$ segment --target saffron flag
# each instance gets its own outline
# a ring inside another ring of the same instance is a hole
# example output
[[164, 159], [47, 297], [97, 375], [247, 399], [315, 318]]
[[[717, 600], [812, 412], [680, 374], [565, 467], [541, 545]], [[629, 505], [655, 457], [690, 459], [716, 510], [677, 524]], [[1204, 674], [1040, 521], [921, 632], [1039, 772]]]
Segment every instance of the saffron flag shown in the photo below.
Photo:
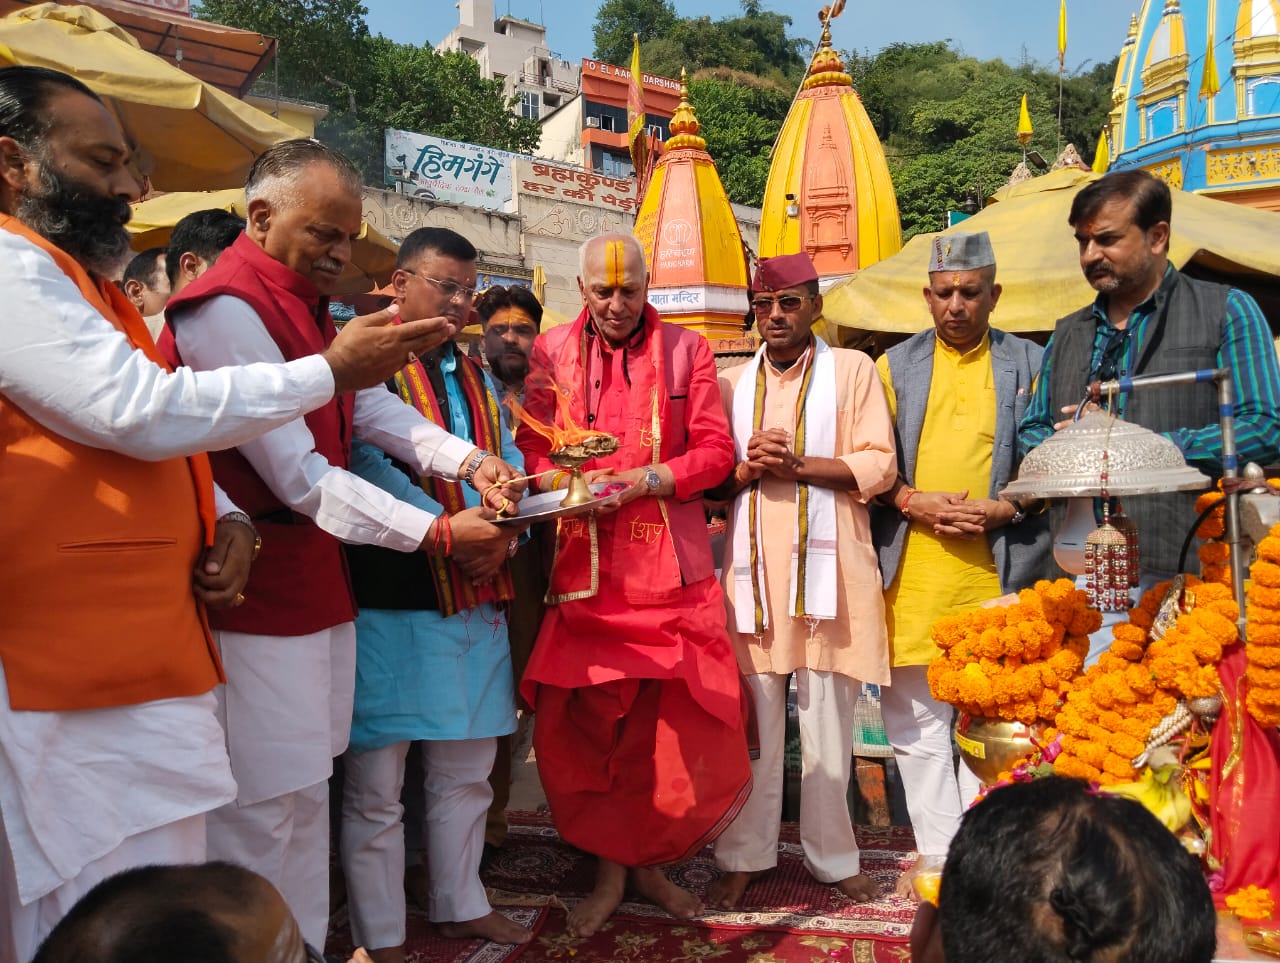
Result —
[[1027, 100], [1027, 95], [1024, 93], [1021, 104], [1017, 129], [1017, 139], [1020, 144], [1025, 147], [1031, 140], [1034, 132], [1029, 114]]
[[1064, 65], [1065, 55], [1067, 47], [1067, 19], [1066, 0], [1060, 0], [1060, 7], [1058, 29], [1058, 51], [1060, 72], [1062, 72]]
[[1208, 35], [1206, 52], [1204, 60], [1202, 81], [1199, 92], [1199, 98], [1212, 98], [1218, 94], [1220, 86], [1214, 49], [1215, 43], [1213, 24], [1210, 22]]
[[1100, 135], [1092, 167], [1093, 171], [1100, 174], [1105, 174], [1110, 164], [1109, 146], [1106, 129], [1104, 128]]
[[646, 116], [642, 76], [640, 68], [640, 48], [637, 34], [633, 34], [633, 51], [627, 107], [629, 149], [637, 180], [642, 180], [645, 171], [647, 156], [647, 144], [644, 136], [646, 125]]

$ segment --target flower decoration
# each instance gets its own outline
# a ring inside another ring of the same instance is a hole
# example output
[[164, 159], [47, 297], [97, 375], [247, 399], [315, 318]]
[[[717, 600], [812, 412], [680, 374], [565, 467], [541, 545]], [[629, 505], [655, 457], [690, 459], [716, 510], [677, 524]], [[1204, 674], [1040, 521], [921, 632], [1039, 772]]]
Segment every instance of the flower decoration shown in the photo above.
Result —
[[1102, 617], [1087, 606], [1086, 594], [1064, 578], [1055, 582], [1041, 581], [1019, 593], [1016, 604], [975, 609], [944, 617], [936, 622], [931, 636], [943, 653], [929, 666], [928, 674], [932, 695], [974, 716], [1015, 720], [1028, 725], [1053, 718], [1063, 693], [1081, 670], [1088, 647], [1088, 633], [1098, 628]]
[[1274, 899], [1268, 889], [1253, 885], [1248, 885], [1225, 897], [1224, 903], [1238, 917], [1243, 920], [1268, 920], [1273, 915], [1275, 906]]
[[1246, 594], [1247, 637], [1246, 652], [1247, 663], [1245, 672], [1246, 688], [1245, 704], [1250, 714], [1261, 726], [1272, 727], [1280, 725], [1280, 526], [1276, 526], [1257, 546], [1257, 559], [1250, 569], [1252, 582]]
[[1062, 751], [1054, 763], [1055, 773], [1110, 785], [1134, 781], [1138, 777], [1132, 761], [1143, 755], [1155, 729], [1178, 707], [1179, 700], [1214, 695], [1218, 690], [1217, 666], [1225, 647], [1237, 641], [1236, 619], [1239, 614], [1228, 586], [1187, 577], [1188, 595], [1193, 604], [1161, 638], [1151, 639], [1151, 628], [1170, 583], [1162, 583], [1144, 595], [1127, 622], [1114, 626], [1112, 646], [1073, 685], [1054, 723], [1063, 734]]

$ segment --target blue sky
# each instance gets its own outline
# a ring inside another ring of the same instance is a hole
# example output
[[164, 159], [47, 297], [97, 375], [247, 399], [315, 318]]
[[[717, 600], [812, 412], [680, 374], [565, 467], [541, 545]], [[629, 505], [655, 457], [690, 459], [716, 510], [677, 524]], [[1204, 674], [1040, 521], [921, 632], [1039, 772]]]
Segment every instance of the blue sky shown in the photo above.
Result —
[[[922, 42], [949, 39], [967, 54], [982, 59], [999, 57], [1014, 65], [1026, 58], [1047, 65], [1057, 63], [1058, 0], [851, 0], [833, 26], [833, 40], [837, 48], [874, 52], [894, 42]], [[1130, 15], [1139, 11], [1142, 0], [1067, 0], [1068, 18], [1067, 70], [1072, 71], [1114, 58], [1124, 41]], [[507, 14], [547, 25], [549, 47], [572, 62], [592, 55], [592, 31], [598, 0], [494, 0], [495, 16]], [[366, 0], [370, 30], [402, 42], [435, 44], [458, 23], [454, 0]], [[818, 39], [817, 12], [823, 4], [814, 0], [764, 0], [762, 7], [792, 16], [791, 35]], [[710, 16], [713, 20], [741, 14], [739, 0], [674, 0], [680, 16]]]

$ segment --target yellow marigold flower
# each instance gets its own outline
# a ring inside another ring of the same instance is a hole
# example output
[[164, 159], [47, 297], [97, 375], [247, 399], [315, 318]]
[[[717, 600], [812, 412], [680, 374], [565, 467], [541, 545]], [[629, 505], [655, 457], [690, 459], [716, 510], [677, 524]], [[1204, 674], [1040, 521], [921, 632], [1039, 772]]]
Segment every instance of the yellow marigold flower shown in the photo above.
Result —
[[1250, 575], [1255, 585], [1260, 585], [1270, 588], [1280, 587], [1280, 565], [1273, 561], [1259, 559], [1250, 567]]
[[1280, 562], [1280, 537], [1275, 534], [1269, 534], [1258, 543], [1257, 548], [1257, 554], [1258, 558], [1271, 562]]
[[1267, 669], [1280, 669], [1280, 646], [1272, 645], [1254, 644], [1251, 632], [1250, 641], [1246, 646], [1246, 656], [1251, 668], [1255, 666]]

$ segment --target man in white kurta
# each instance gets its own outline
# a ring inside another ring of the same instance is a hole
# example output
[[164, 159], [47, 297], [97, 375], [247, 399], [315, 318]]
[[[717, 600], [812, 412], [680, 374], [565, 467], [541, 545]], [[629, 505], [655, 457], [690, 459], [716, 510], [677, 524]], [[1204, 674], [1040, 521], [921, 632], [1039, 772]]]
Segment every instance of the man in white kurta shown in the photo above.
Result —
[[[150, 463], [239, 444], [329, 402], [336, 389], [376, 383], [411, 349], [424, 350], [431, 341], [402, 340], [360, 322], [326, 353], [282, 364], [172, 374], [145, 355], [139, 343], [96, 308], [49, 251], [69, 257], [103, 288], [101, 255], [128, 251], [116, 207], [136, 193], [128, 147], [114, 117], [87, 88], [63, 74], [31, 68], [0, 69], [0, 91], [14, 108], [0, 126], [0, 207], [33, 235], [65, 222], [72, 204], [83, 228], [86, 209], [100, 211], [95, 231], [42, 235], [48, 250], [12, 229], [0, 230], [0, 283], [6, 295], [6, 321], [0, 328], [0, 408], [11, 408], [61, 439]], [[212, 692], [81, 711], [39, 711], [12, 708], [4, 667], [0, 666], [0, 960], [28, 960], [45, 934], [88, 889], [114, 872], [149, 863], [204, 859], [204, 814], [235, 795]], [[247, 572], [248, 551], [237, 579], [225, 585], [203, 584], [201, 590], [233, 597]], [[22, 550], [8, 540], [24, 520], [10, 511], [3, 520], [6, 551]], [[37, 513], [67, 510], [36, 491], [30, 492]], [[223, 520], [236, 507], [215, 490], [216, 515]], [[97, 649], [111, 642], [106, 625], [83, 645]], [[19, 614], [26, 600], [6, 596], [5, 614]], [[20, 455], [10, 449], [4, 470], [18, 472]], [[121, 602], [143, 608], [158, 600], [138, 597]], [[72, 664], [62, 667], [70, 681], [79, 669]], [[12, 440], [0, 435], [0, 451]]]
[[866, 502], [891, 484], [895, 473], [892, 422], [871, 360], [860, 352], [831, 348], [810, 332], [823, 307], [816, 272], [805, 253], [763, 260], [752, 286], [752, 306], [764, 345], [751, 362], [722, 373], [721, 387], [739, 458], [728, 486], [734, 494], [723, 570], [730, 627], [741, 668], [754, 695], [761, 756], [753, 764], [754, 790], [738, 816], [716, 842], [716, 863], [726, 874], [708, 889], [708, 903], [725, 908], [735, 907], [753, 879], [776, 865], [781, 813], [787, 682], [796, 673], [802, 758], [800, 830], [807, 869], [820, 881], [834, 884], [854, 901], [873, 899], [879, 887], [862, 872], [846, 798], [851, 769], [854, 706], [862, 683], [887, 683], [889, 666], [880, 578], [871, 541]]
[[[209, 857], [241, 863], [264, 875], [282, 891], [310, 943], [323, 946], [328, 924], [329, 815], [328, 784], [333, 758], [345, 750], [350, 732], [355, 666], [355, 630], [350, 620], [295, 634], [221, 630], [215, 633], [229, 681], [218, 703], [238, 791], [235, 801], [209, 815]], [[259, 158], [248, 178], [248, 230], [213, 268], [183, 292], [169, 316], [181, 361], [198, 369], [283, 358], [281, 343], [252, 305], [229, 291], [266, 271], [314, 301], [335, 284], [361, 222], [360, 177], [341, 156], [312, 141], [292, 141], [272, 148]], [[512, 534], [489, 524], [478, 507], [444, 520], [398, 500], [323, 456], [309, 426], [299, 419], [237, 450], [287, 514], [299, 514], [339, 541], [380, 546], [406, 552], [508, 542]], [[348, 435], [382, 449], [422, 474], [464, 479], [480, 490], [515, 474], [502, 460], [444, 432], [382, 388], [356, 394]], [[297, 578], [307, 578], [309, 558], [297, 558]], [[225, 478], [217, 462], [214, 477]]]

